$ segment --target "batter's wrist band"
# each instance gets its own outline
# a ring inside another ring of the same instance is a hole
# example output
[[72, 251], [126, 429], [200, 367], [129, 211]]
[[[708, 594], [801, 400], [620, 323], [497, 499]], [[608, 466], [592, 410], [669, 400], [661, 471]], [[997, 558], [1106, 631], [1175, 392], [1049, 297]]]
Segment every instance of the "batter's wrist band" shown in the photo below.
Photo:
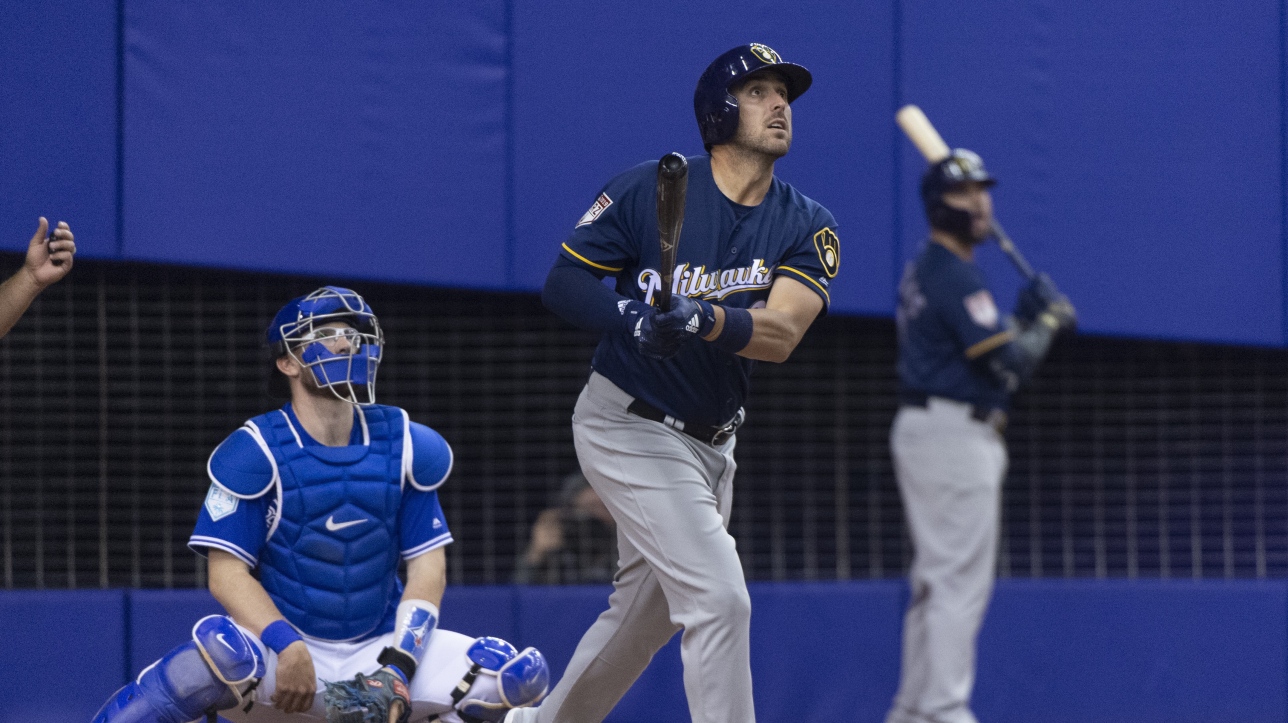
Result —
[[753, 321], [752, 316], [748, 310], [739, 308], [723, 307], [725, 312], [724, 325], [719, 335], [709, 342], [718, 348], [735, 354], [743, 350], [749, 343], [753, 334]]
[[265, 627], [259, 637], [266, 647], [279, 655], [290, 645], [302, 639], [301, 635], [285, 620], [278, 620]]

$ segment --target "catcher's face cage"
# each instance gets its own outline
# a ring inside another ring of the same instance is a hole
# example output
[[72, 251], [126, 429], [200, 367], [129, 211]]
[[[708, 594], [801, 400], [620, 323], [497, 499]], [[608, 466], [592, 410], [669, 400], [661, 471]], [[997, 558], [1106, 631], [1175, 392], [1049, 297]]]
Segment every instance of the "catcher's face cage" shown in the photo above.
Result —
[[280, 324], [276, 330], [281, 339], [282, 351], [311, 373], [318, 387], [328, 390], [338, 398], [355, 405], [375, 404], [375, 387], [378, 368], [383, 355], [384, 337], [376, 316], [359, 294], [349, 290], [336, 287], [323, 287], [301, 299], [298, 304], [299, 311], [295, 319]]

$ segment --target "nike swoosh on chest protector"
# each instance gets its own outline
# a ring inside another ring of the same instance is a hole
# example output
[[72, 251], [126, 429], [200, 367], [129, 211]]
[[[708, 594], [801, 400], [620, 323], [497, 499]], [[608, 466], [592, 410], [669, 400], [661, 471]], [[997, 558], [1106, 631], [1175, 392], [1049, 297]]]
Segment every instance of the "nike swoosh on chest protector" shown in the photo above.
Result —
[[327, 530], [334, 532], [369, 521], [365, 518], [339, 523], [334, 522], [334, 517], [333, 515], [327, 519], [326, 526]]

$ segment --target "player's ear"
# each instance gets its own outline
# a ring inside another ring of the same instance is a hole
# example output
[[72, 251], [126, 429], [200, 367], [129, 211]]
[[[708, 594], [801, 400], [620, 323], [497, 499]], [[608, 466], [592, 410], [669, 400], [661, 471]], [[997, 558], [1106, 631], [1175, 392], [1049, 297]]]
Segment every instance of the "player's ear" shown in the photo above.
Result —
[[279, 357], [275, 360], [275, 364], [279, 372], [289, 378], [299, 377], [301, 373], [301, 366], [291, 355], [287, 354]]

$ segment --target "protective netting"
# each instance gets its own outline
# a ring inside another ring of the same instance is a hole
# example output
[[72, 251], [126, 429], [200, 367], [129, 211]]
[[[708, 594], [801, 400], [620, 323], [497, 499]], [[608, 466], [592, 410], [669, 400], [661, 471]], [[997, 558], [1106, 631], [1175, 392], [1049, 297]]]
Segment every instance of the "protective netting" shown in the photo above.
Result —
[[[441, 431], [456, 449], [456, 472], [440, 493], [457, 542], [449, 548], [449, 574], [454, 584], [509, 582], [539, 512], [558, 503], [563, 478], [576, 468], [568, 421], [596, 340], [546, 313], [535, 296], [80, 261], [71, 279], [48, 290], [0, 346], [0, 551], [4, 587], [203, 586], [204, 566], [184, 545], [208, 485], [204, 467], [209, 451], [242, 421], [274, 405], [262, 392], [268, 369], [259, 346], [265, 326], [280, 304], [327, 282], [353, 286], [371, 302], [389, 339], [377, 396]], [[1032, 389], [1019, 398], [1010, 429], [1011, 472], [1005, 490], [1000, 574], [1021, 576], [1259, 577], [1288, 575], [1288, 380], [1285, 351], [1083, 337], [1059, 342]], [[894, 331], [891, 321], [840, 317], [820, 321], [787, 364], [758, 366], [746, 426], [740, 435], [733, 528], [748, 576], [754, 579], [825, 579], [899, 576], [910, 556], [885, 439], [895, 410]], [[3, 256], [0, 270], [16, 268], [17, 258]]]

